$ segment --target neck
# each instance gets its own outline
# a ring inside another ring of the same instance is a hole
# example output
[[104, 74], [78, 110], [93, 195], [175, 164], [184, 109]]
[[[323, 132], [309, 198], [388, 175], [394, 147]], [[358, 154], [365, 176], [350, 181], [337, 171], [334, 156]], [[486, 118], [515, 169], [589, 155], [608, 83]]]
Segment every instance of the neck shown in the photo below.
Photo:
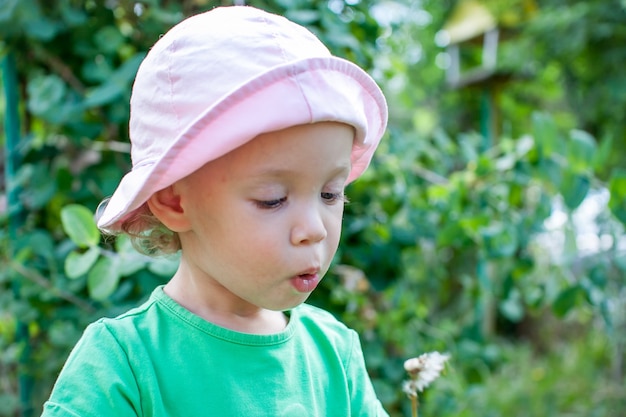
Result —
[[164, 289], [166, 294], [183, 307], [196, 315], [216, 325], [243, 333], [258, 334], [273, 334], [284, 330], [288, 320], [285, 314], [279, 311], [274, 311], [258, 307], [239, 299], [234, 300], [231, 294], [220, 285], [211, 280], [197, 279], [182, 265]]

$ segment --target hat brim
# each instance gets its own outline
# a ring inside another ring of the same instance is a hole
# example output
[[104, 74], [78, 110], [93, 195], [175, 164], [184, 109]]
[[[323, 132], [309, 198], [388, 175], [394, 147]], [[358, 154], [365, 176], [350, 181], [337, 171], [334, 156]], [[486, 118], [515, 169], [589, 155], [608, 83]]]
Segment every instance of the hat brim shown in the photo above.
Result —
[[326, 121], [342, 122], [354, 127], [356, 132], [351, 157], [352, 165], [348, 183], [359, 177], [369, 164], [373, 154], [386, 128], [387, 114], [386, 102], [380, 89], [367, 73], [351, 62], [337, 57], [316, 57], [293, 62], [272, 69], [246, 82], [211, 106], [197, 118], [172, 142], [172, 146], [157, 160], [143, 161], [124, 176], [114, 194], [108, 201], [98, 220], [98, 228], [112, 233], [119, 232], [124, 220], [147, 201], [154, 193], [189, 175], [207, 163], [220, 157], [251, 140], [260, 134], [283, 129], [297, 125]]

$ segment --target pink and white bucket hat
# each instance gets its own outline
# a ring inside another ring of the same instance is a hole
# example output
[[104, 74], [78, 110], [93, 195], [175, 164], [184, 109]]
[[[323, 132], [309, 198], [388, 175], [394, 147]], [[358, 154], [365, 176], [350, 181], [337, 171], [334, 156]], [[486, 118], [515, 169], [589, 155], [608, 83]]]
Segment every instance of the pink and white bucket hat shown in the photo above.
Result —
[[247, 6], [232, 6], [219, 8], [188, 18], [171, 29], [153, 46], [138, 70], [131, 97], [130, 127], [132, 171], [125, 175], [100, 214], [97, 226], [112, 233], [119, 231], [125, 218], [143, 205], [152, 194], [191, 174], [208, 162], [220, 157], [263, 133], [279, 130], [292, 126], [323, 121], [337, 121], [352, 125], [356, 133], [351, 157], [352, 167], [348, 182], [354, 181], [366, 169], [386, 127], [387, 109], [385, 98], [373, 79], [359, 67], [346, 60], [332, 56], [326, 47], [308, 30], [282, 17]]

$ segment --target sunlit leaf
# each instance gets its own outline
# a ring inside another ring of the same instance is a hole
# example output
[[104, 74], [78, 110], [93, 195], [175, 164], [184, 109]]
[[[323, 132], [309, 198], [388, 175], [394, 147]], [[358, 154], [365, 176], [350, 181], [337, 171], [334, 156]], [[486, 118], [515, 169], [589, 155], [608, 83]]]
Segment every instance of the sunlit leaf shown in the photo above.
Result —
[[97, 246], [91, 246], [86, 252], [82, 253], [75, 251], [70, 252], [65, 260], [64, 267], [66, 276], [71, 279], [75, 279], [80, 277], [87, 273], [96, 262], [100, 254], [100, 248]]
[[64, 230], [73, 242], [78, 246], [84, 248], [94, 246], [98, 244], [100, 239], [100, 233], [97, 227], [91, 211], [84, 206], [73, 204], [64, 207], [61, 211], [61, 219]]
[[102, 301], [108, 298], [117, 288], [119, 284], [120, 276], [115, 260], [108, 257], [101, 257], [89, 272], [87, 278], [87, 284], [90, 297], [95, 300]]

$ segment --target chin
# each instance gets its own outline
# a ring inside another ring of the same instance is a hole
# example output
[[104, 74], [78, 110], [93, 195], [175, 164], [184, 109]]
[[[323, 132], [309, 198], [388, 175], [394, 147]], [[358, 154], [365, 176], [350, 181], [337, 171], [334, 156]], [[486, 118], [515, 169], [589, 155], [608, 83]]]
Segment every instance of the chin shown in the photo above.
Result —
[[264, 308], [274, 311], [287, 311], [292, 309], [304, 303], [308, 298], [310, 294], [305, 294], [307, 295], [299, 294], [302, 296], [296, 299], [282, 303], [280, 305], [268, 306]]

